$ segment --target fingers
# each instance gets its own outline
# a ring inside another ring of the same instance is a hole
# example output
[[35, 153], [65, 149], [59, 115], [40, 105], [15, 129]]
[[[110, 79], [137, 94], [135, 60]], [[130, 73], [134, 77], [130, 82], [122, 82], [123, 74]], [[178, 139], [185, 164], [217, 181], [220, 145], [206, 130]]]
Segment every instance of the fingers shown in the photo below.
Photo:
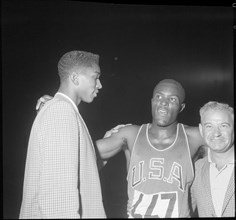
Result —
[[[47, 100], [42, 97], [38, 100], [36, 108], [38, 109], [39, 109], [45, 104]], [[39, 108], [37, 108], [37, 107], [38, 107]]]
[[130, 124], [124, 124], [118, 125], [110, 130], [114, 131], [112, 132], [117, 132], [119, 129], [120, 128], [130, 125], [133, 125], [129, 123]]
[[47, 95], [45, 95], [41, 97], [37, 100], [36, 109], [36, 111], [38, 111], [43, 107], [45, 103], [53, 98], [54, 97]]
[[112, 131], [110, 130], [111, 131], [107, 131], [104, 136], [103, 138], [106, 138], [111, 136], [112, 135]]
[[39, 98], [41, 99], [38, 99], [36, 106], [36, 111], [38, 111], [41, 107], [39, 106], [44, 105], [45, 101], [43, 97]]
[[131, 125], [133, 124], [128, 123], [130, 124], [124, 124], [118, 125], [110, 130], [106, 132], [103, 138], [105, 138], [110, 137], [113, 133], [117, 133], [118, 132], [120, 128]]
[[41, 97], [42, 98], [38, 99], [36, 106], [36, 111], [40, 110], [44, 105], [45, 103], [51, 99], [52, 98], [47, 99], [49, 98]]
[[47, 95], [42, 96], [44, 97], [40, 97], [47, 101], [53, 98], [51, 97], [53, 96]]
[[39, 109], [40, 103], [38, 100], [36, 106], [36, 111], [40, 110]]

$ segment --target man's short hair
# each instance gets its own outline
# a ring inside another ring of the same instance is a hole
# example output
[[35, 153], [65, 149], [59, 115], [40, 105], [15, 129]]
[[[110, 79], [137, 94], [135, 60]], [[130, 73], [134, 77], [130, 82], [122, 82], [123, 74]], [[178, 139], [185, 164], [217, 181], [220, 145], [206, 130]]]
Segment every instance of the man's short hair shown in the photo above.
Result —
[[181, 84], [181, 83], [176, 80], [172, 79], [164, 79], [160, 81], [159, 81], [157, 85], [155, 86], [154, 90], [155, 92], [156, 87], [159, 85], [164, 83], [176, 85], [179, 89], [179, 90], [181, 93], [181, 103], [184, 103], [185, 99], [185, 90]]
[[61, 57], [58, 63], [58, 73], [61, 79], [64, 79], [68, 77], [71, 71], [72, 70], [79, 67], [92, 67], [93, 64], [95, 64], [99, 65], [99, 55], [90, 52], [74, 50], [66, 53]]
[[201, 118], [202, 118], [205, 112], [209, 110], [220, 111], [228, 111], [232, 116], [234, 119], [234, 109], [227, 104], [226, 103], [222, 103], [215, 101], [209, 101], [209, 102], [205, 104], [205, 105], [200, 108], [200, 114]]

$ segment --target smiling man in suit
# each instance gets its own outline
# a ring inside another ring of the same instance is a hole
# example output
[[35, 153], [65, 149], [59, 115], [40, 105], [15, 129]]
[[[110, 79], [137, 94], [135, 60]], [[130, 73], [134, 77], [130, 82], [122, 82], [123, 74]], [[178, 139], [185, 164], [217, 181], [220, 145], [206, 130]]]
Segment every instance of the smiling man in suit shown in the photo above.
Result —
[[195, 165], [195, 178], [191, 190], [193, 209], [197, 208], [199, 217], [235, 217], [235, 180], [234, 171], [235, 167], [234, 162], [234, 112], [233, 108], [226, 104], [213, 101], [207, 103], [200, 109], [201, 123], [199, 126], [200, 132], [208, 147], [208, 156], [198, 160]]

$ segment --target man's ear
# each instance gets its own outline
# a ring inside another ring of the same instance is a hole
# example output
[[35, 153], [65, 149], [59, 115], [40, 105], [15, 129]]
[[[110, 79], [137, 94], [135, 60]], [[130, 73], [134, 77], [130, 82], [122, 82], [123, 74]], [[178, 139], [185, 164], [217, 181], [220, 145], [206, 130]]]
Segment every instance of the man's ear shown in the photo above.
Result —
[[181, 107], [179, 112], [182, 112], [183, 111], [185, 107], [185, 103], [183, 103], [182, 102]]
[[203, 138], [202, 126], [201, 123], [199, 123], [199, 128], [200, 134]]
[[70, 76], [71, 81], [76, 85], [79, 85], [79, 74], [75, 73], [77, 72], [72, 72]]

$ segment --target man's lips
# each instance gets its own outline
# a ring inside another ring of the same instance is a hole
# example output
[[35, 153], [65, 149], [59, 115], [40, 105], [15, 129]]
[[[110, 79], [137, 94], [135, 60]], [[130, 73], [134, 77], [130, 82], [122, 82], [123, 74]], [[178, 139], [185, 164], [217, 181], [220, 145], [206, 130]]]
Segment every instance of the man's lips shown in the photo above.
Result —
[[222, 142], [225, 140], [222, 138], [211, 138], [210, 140], [213, 142], [217, 142], [215, 141], [220, 142], [218, 141]]
[[157, 112], [161, 115], [167, 115], [168, 112], [167, 109], [161, 108], [160, 109], [159, 108]]
[[99, 91], [95, 90], [97, 91], [94, 91], [94, 96], [96, 97]]

